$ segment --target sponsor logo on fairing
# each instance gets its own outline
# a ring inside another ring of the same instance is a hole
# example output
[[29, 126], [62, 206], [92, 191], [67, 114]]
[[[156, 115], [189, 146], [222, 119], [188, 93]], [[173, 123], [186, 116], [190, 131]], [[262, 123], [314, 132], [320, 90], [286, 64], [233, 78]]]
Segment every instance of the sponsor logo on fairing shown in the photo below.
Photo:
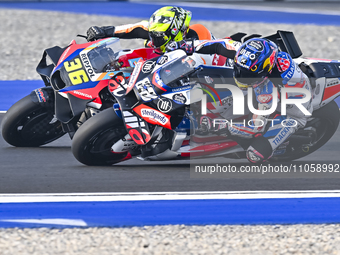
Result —
[[77, 95], [83, 96], [89, 98], [93, 99], [91, 98], [94, 98], [90, 95], [80, 92], [76, 90], [73, 90], [75, 91], [71, 91], [75, 94], [79, 94]]
[[160, 65], [161, 65], [165, 64], [168, 60], [168, 56], [164, 55], [158, 59], [157, 63]]
[[141, 116], [144, 118], [154, 119], [156, 121], [163, 125], [164, 125], [169, 121], [166, 116], [165, 116], [159, 112], [151, 109], [141, 109]]
[[145, 62], [142, 68], [142, 72], [144, 73], [148, 73], [152, 71], [156, 63], [155, 61], [148, 61], [146, 62]]
[[88, 59], [87, 55], [84, 53], [82, 53], [81, 56], [81, 58], [87, 73], [88, 73], [90, 77], [93, 77], [95, 75], [91, 65], [90, 66], [90, 61]]
[[139, 75], [142, 63], [144, 62], [140, 61], [136, 64], [135, 68], [132, 73], [130, 77], [129, 82], [128, 84], [126, 93], [130, 92], [133, 87], [135, 84]]
[[42, 90], [43, 89], [36, 89], [35, 92], [38, 98], [39, 102], [44, 103], [42, 102], [46, 102], [46, 99]]
[[184, 87], [183, 87], [172, 89], [172, 92], [177, 92], [185, 90], [189, 90], [190, 88], [190, 86], [186, 86]]
[[173, 95], [173, 98], [174, 102], [175, 102], [179, 104], [185, 104], [187, 99], [186, 98], [182, 93], [178, 94]]
[[166, 98], [160, 98], [158, 101], [157, 106], [160, 111], [165, 113], [169, 112], [172, 108], [172, 104], [171, 100], [170, 100]]

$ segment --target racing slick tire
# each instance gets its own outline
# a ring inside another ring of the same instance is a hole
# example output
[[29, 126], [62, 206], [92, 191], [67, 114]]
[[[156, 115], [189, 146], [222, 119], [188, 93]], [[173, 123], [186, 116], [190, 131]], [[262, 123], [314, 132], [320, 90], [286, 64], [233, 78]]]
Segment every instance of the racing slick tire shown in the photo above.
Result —
[[54, 109], [52, 108], [44, 107], [32, 101], [30, 94], [12, 105], [5, 115], [2, 121], [1, 126], [2, 135], [5, 141], [11, 145], [18, 147], [37, 147], [51, 142], [59, 138], [65, 134], [62, 128], [62, 123], [54, 118]]
[[124, 137], [127, 133], [127, 132], [122, 119], [117, 116], [113, 108], [108, 108], [92, 117], [83, 124], [80, 127], [75, 134], [72, 141], [72, 153], [78, 161], [86, 165], [99, 166], [115, 164], [131, 157], [129, 152], [118, 153], [114, 153], [110, 150], [113, 144]]

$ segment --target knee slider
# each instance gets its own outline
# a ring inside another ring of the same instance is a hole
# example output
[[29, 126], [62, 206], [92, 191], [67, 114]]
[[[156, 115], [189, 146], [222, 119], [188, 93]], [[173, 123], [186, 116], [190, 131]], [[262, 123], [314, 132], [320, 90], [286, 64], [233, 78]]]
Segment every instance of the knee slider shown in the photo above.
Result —
[[248, 148], [246, 152], [247, 159], [251, 162], [254, 163], [260, 163], [266, 160], [271, 156], [273, 151], [268, 139], [262, 136], [257, 136], [259, 137], [256, 137]]

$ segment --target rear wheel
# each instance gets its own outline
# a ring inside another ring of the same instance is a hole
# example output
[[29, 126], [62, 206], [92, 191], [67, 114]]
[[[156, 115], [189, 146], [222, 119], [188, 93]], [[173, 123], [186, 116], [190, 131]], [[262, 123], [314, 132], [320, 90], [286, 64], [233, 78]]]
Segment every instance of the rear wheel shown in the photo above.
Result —
[[2, 134], [3, 137], [6, 142], [14, 146], [21, 147], [35, 147], [49, 143], [59, 138], [65, 134], [62, 128], [61, 122], [54, 118], [54, 109], [45, 107], [44, 107], [31, 101], [30, 94], [17, 102], [8, 110], [3, 119], [1, 124]]
[[339, 126], [340, 116], [339, 106], [333, 101], [328, 104], [322, 108], [314, 112], [313, 115], [314, 119], [311, 126], [315, 131], [313, 140], [311, 144], [301, 144], [297, 146], [288, 145], [287, 151], [284, 155], [271, 158], [270, 161], [280, 161], [293, 160], [301, 158], [308, 155], [317, 150], [327, 143], [334, 134]]
[[120, 162], [128, 156], [128, 152], [118, 153], [114, 153], [110, 150], [113, 144], [123, 138], [127, 133], [123, 121], [116, 114], [113, 108], [108, 108], [88, 120], [82, 125], [80, 127], [75, 134], [72, 141], [72, 153], [78, 161], [86, 165], [111, 165]]

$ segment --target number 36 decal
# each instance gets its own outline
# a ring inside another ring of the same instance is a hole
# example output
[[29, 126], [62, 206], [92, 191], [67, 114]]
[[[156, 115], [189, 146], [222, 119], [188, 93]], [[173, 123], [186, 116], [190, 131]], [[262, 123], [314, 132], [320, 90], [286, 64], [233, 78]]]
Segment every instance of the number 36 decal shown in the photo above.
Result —
[[89, 79], [84, 69], [82, 69], [82, 65], [80, 59], [78, 58], [73, 59], [75, 60], [69, 61], [65, 61], [64, 65], [65, 69], [68, 73], [70, 80], [73, 85], [77, 85], [89, 81]]

